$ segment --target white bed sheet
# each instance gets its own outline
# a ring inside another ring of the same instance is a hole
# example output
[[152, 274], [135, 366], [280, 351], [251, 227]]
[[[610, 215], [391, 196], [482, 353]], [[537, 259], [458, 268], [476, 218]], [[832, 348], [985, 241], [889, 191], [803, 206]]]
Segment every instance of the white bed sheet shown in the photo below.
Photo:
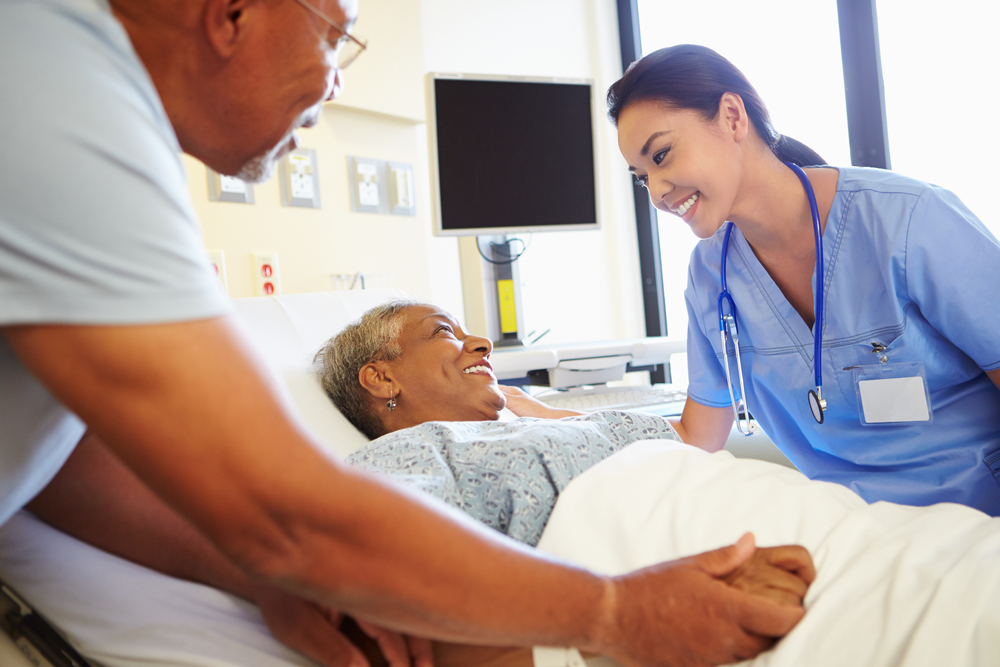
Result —
[[[237, 597], [203, 586], [169, 577], [96, 549], [44, 524], [27, 512], [18, 513], [0, 529], [0, 576], [66, 636], [70, 643], [88, 658], [110, 667], [317, 667], [315, 663], [275, 641], [264, 624], [256, 607]], [[537, 649], [536, 667], [616, 667], [604, 657], [583, 661], [576, 652], [558, 649]], [[8, 638], [0, 631], [0, 667], [31, 667]]]
[[884, 503], [869, 505], [843, 486], [810, 481], [795, 470], [762, 462], [736, 459], [726, 452], [711, 454], [679, 444], [654, 441], [634, 444], [587, 471], [562, 493], [538, 547], [600, 572], [615, 574], [662, 561], [690, 555], [733, 543], [746, 531], [753, 531], [760, 546], [799, 543], [809, 548], [819, 572], [806, 597], [807, 614], [801, 623], [772, 650], [747, 663], [760, 667], [842, 666], [929, 666], [996, 665], [1000, 655], [1000, 520], [952, 503], [919, 509]]
[[97, 549], [49, 527], [26, 512], [18, 513], [0, 529], [0, 576], [66, 636], [83, 655], [111, 667], [315, 667], [315, 663], [281, 645], [271, 636], [255, 606], [239, 598], [202, 585], [165, 576]]

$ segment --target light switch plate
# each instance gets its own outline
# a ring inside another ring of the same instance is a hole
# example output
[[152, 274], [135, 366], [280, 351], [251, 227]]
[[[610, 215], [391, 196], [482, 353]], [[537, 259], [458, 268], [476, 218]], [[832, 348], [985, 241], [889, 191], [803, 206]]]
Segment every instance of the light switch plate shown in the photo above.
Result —
[[412, 166], [408, 164], [395, 162], [386, 162], [389, 187], [389, 213], [396, 215], [416, 216], [416, 212], [413, 170]]
[[279, 162], [279, 178], [282, 206], [320, 208], [320, 198], [316, 154], [315, 149], [299, 148], [284, 156]]
[[235, 177], [222, 175], [210, 168], [206, 167], [208, 187], [208, 197], [210, 201], [223, 201], [253, 204], [254, 199], [253, 185]]

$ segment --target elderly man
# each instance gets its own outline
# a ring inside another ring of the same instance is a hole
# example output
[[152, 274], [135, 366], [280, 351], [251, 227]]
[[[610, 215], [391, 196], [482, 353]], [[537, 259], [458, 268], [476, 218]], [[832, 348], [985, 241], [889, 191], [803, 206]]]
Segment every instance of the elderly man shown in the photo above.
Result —
[[[452, 511], [323, 456], [243, 340], [209, 272], [177, 152], [183, 150], [220, 172], [258, 181], [270, 173], [275, 159], [295, 146], [294, 130], [317, 122], [321, 103], [336, 94], [356, 8], [353, 0], [109, 0], [0, 0], [0, 117], [4, 168], [0, 190], [0, 523], [33, 498], [70, 459], [55, 489], [35, 503], [39, 513], [112, 550], [156, 561], [162, 551], [204, 550], [206, 571], [187, 574], [255, 597], [300, 614], [283, 638], [328, 664], [346, 664], [344, 644], [304, 636], [323, 628], [320, 615], [281, 597], [280, 589], [394, 630], [444, 640], [502, 645], [573, 645], [642, 665], [720, 663], [754, 655], [790, 629], [804, 612], [729, 587], [720, 579], [753, 557], [750, 542], [615, 578], [600, 577], [517, 546]], [[173, 535], [173, 541], [143, 547], [129, 526]], [[90, 438], [69, 458], [87, 428], [108, 446]], [[140, 512], [148, 502], [155, 521]]]

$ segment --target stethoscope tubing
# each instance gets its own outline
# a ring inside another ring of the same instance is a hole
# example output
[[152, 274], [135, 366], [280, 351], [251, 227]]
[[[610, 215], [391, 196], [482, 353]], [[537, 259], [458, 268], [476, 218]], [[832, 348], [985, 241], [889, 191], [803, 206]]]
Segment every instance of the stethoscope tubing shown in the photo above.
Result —
[[804, 187], [809, 203], [813, 222], [816, 251], [816, 274], [817, 278], [814, 319], [814, 369], [815, 381], [817, 389], [822, 389], [822, 329], [823, 325], [825, 277], [823, 255], [821, 223], [814, 191], [806, 174], [799, 166], [789, 162], [784, 162], [798, 176]]
[[[816, 251], [816, 276], [817, 276], [813, 333], [814, 337], [814, 371], [816, 404], [820, 406], [817, 422], [822, 423], [825, 403], [822, 399], [822, 343], [825, 277], [823, 258], [822, 231], [815, 194], [806, 174], [799, 166], [789, 162], [784, 162], [797, 176], [802, 183], [809, 202], [814, 231]], [[741, 402], [747, 410], [738, 343], [738, 331], [736, 307], [727, 285], [727, 262], [728, 248], [734, 224], [727, 222], [722, 250], [720, 271], [721, 277], [721, 290], [718, 300], [718, 308], [720, 331], [722, 335], [723, 354], [734, 413], [737, 409], [730, 373], [726, 340], [726, 324], [727, 318], [724, 311], [724, 301], [729, 307], [729, 321], [733, 329], [733, 340], [741, 386]]]

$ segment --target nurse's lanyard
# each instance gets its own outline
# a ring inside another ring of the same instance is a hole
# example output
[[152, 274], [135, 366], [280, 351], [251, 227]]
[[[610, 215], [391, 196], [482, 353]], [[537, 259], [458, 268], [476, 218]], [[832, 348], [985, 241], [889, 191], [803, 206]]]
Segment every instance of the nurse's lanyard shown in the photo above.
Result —
[[[726, 376], [737, 429], [746, 437], [757, 431], [757, 425], [750, 422], [747, 406], [736, 319], [736, 307], [727, 287], [726, 269], [728, 249], [733, 223], [728, 221], [723, 244], [721, 262], [721, 292], [718, 299], [719, 321]], [[799, 178], [803, 185], [809, 201], [814, 229], [816, 250], [816, 265], [817, 285], [815, 303], [814, 342], [814, 368], [816, 389], [808, 391], [807, 397], [811, 411], [817, 423], [822, 424], [827, 403], [822, 397], [821, 336], [822, 332], [824, 276], [821, 226], [814, 191], [804, 171], [795, 164], [784, 162]], [[741, 399], [736, 400], [731, 376], [727, 340], [732, 337], [737, 367]], [[742, 411], [746, 420], [745, 427], [739, 416]], [[729, 313], [724, 313], [724, 303], [728, 303]]]

